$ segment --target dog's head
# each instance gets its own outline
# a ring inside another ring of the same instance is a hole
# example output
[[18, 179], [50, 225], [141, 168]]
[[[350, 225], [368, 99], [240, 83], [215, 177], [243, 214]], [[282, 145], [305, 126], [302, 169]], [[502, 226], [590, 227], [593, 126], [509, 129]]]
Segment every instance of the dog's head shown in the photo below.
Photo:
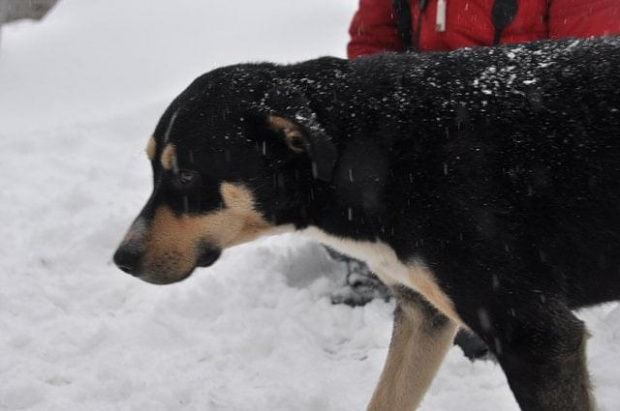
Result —
[[335, 147], [320, 124], [302, 89], [291, 81], [277, 76], [277, 67], [265, 64], [237, 66], [216, 70], [197, 79], [170, 106], [160, 120], [146, 150], [153, 172], [153, 191], [146, 205], [130, 228], [114, 256], [115, 264], [124, 271], [151, 283], [166, 284], [182, 280], [189, 276], [197, 266], [209, 266], [217, 260], [222, 250], [275, 231], [287, 222], [279, 216], [286, 210], [297, 206], [296, 184], [313, 180], [329, 180], [336, 158]]

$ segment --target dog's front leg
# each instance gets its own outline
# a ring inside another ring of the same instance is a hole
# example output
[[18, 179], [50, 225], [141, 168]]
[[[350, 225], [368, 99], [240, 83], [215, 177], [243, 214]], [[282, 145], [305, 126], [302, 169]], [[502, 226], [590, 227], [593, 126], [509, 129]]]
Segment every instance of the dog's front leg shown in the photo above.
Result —
[[397, 286], [392, 288], [397, 301], [392, 338], [386, 362], [378, 385], [368, 407], [368, 411], [412, 411], [418, 406], [430, 385], [435, 374], [453, 341], [456, 329], [456, 325], [432, 306], [420, 295], [403, 286]]

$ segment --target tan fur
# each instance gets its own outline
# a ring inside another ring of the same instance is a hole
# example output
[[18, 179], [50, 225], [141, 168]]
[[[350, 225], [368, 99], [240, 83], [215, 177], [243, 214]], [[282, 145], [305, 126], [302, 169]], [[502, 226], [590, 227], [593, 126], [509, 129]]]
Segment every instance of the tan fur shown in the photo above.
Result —
[[169, 280], [187, 275], [195, 266], [198, 255], [199, 245], [203, 244], [219, 249], [223, 249], [253, 240], [271, 230], [273, 226], [264, 220], [260, 214], [254, 210], [254, 201], [251, 193], [246, 187], [224, 182], [221, 186], [221, 193], [225, 204], [224, 208], [204, 216], [191, 216], [185, 215], [175, 216], [167, 206], [162, 206], [157, 209], [145, 242], [146, 253], [145, 258], [146, 272], [149, 272], [151, 277], [165, 276]]
[[407, 285], [421, 294], [436, 308], [454, 322], [460, 326], [465, 325], [456, 312], [453, 301], [444, 293], [438, 285], [433, 274], [429, 268], [418, 262], [415, 262], [408, 266], [409, 276], [409, 282], [404, 284]]
[[279, 116], [269, 116], [268, 121], [272, 129], [282, 132], [284, 135], [285, 140], [289, 148], [293, 151], [299, 153], [308, 149], [308, 144], [298, 126], [291, 122], [291, 121]]
[[156, 143], [155, 138], [151, 137], [148, 142], [145, 151], [150, 161], [152, 161], [155, 159], [156, 149]]
[[230, 183], [223, 183], [221, 186], [221, 193], [226, 206], [224, 219], [238, 220], [242, 222], [242, 229], [233, 237], [228, 241], [221, 242], [221, 248], [226, 248], [253, 240], [273, 229], [275, 227], [263, 219], [261, 214], [254, 209], [254, 199], [251, 192], [243, 186]]
[[164, 147], [160, 159], [162, 167], [166, 170], [175, 170], [177, 166], [177, 160], [175, 147], [171, 144], [169, 144]]
[[303, 233], [318, 241], [328, 245], [344, 253], [367, 263], [372, 271], [387, 285], [402, 284], [416, 291], [425, 297], [432, 305], [458, 325], [463, 326], [463, 322], [457, 314], [452, 301], [439, 287], [430, 269], [423, 262], [412, 261], [405, 264], [398, 259], [394, 250], [386, 244], [380, 241], [373, 242], [359, 241], [332, 236], [314, 226], [303, 231]]
[[368, 411], [414, 411], [422, 400], [432, 381], [441, 363], [452, 343], [457, 327], [453, 322], [448, 322], [437, 327], [430, 325], [431, 320], [425, 317], [424, 311], [413, 306], [403, 305], [397, 310], [392, 337], [387, 359], [378, 384], [368, 407]]
[[586, 348], [589, 335], [588, 331], [583, 326], [582, 335], [579, 341], [579, 345], [571, 350], [563, 353], [556, 358], [551, 359], [552, 363], [559, 372], [553, 378], [544, 381], [540, 391], [540, 402], [546, 405], [543, 409], [556, 410], [560, 409], [565, 410], [594, 411], [598, 410], [596, 399], [592, 392], [592, 388], [588, 371]]

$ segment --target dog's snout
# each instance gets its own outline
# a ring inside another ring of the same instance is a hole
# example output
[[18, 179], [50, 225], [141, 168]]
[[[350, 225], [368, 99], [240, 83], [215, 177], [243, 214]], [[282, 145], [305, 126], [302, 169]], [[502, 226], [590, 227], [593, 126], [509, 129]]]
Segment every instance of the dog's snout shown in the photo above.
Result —
[[122, 247], [121, 245], [114, 255], [113, 259], [118, 268], [127, 273], [132, 275], [136, 275], [139, 269], [142, 257], [142, 254], [133, 247]]

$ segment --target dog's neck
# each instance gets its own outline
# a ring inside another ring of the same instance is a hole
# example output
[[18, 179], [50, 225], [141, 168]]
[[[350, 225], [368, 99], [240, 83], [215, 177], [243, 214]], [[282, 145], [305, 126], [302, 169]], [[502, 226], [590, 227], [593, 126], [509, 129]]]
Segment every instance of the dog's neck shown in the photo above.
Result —
[[[379, 110], [386, 108], [371, 104], [365, 98], [366, 92], [360, 91], [359, 99], [343, 100], [341, 96], [349, 95], [361, 79], [360, 74], [352, 70], [350, 61], [333, 58], [324, 58], [297, 65], [282, 68], [282, 76], [303, 91], [317, 117], [337, 149], [338, 157], [330, 179], [326, 182], [310, 172], [308, 163], [301, 162], [281, 171], [276, 178], [282, 183], [280, 189], [283, 199], [272, 218], [278, 224], [293, 224], [298, 228], [316, 226], [331, 231], [347, 230], [348, 225], [360, 236], [381, 230], [381, 219], [384, 209], [381, 197], [383, 185], [389, 174], [387, 153], [393, 143], [389, 139], [382, 141], [375, 138]], [[369, 110], [377, 111], [372, 115], [364, 115], [371, 114]], [[360, 228], [359, 220], [365, 228]]]
[[[385, 208], [382, 198], [383, 187], [390, 171], [388, 164], [388, 153], [393, 143], [389, 138], [383, 141], [375, 138], [379, 109], [386, 109], [377, 105], [368, 104], [364, 93], [349, 102], [338, 96], [348, 95], [362, 77], [351, 70], [349, 60], [326, 58], [297, 65], [281, 68], [281, 80], [302, 90], [317, 117], [337, 149], [338, 157], [330, 179], [320, 179], [312, 171], [309, 162], [296, 162], [274, 172], [274, 185], [277, 189], [277, 202], [271, 197], [267, 203], [275, 204], [273, 209], [268, 211], [270, 220], [277, 225], [293, 224], [299, 230], [313, 225], [337, 235], [354, 234], [357, 238], [364, 237], [374, 239], [374, 233], [381, 231]], [[378, 111], [373, 115], [364, 115], [370, 110]], [[325, 89], [324, 84], [329, 84], [329, 90]], [[310, 70], [309, 65], [316, 67]]]

